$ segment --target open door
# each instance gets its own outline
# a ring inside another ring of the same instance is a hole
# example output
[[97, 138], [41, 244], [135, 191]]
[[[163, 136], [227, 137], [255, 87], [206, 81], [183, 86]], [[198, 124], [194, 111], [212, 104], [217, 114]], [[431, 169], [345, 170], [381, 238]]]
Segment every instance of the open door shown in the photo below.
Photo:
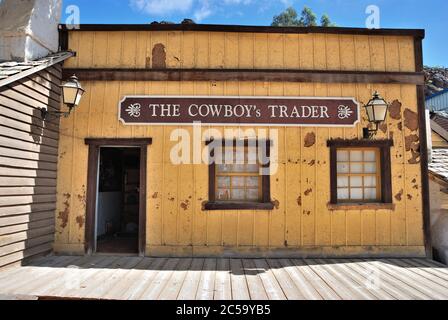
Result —
[[152, 139], [85, 139], [89, 147], [89, 159], [88, 168], [86, 237], [85, 248], [87, 254], [101, 253], [110, 254], [138, 254], [144, 257], [146, 244], [146, 191], [147, 175], [146, 171], [147, 159], [147, 146], [152, 143]]

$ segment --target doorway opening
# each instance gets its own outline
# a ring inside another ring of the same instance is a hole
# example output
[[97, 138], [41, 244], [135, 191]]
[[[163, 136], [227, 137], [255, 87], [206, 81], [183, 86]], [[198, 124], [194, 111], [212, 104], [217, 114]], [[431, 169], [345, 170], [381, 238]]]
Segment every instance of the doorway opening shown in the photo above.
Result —
[[101, 147], [99, 151], [98, 184], [95, 239], [96, 241], [96, 252], [110, 254], [138, 254], [139, 252], [140, 213], [141, 175], [141, 148], [129, 147]]

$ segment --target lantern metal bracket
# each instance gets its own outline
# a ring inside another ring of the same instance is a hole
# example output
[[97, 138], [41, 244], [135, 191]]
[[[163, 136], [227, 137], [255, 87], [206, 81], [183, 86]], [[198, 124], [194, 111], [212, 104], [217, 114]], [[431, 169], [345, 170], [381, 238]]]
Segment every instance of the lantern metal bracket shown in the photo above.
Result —
[[56, 118], [66, 118], [70, 116], [72, 110], [73, 109], [69, 107], [69, 111], [68, 112], [56, 111], [48, 111], [48, 109], [46, 108], [40, 108], [42, 120], [46, 120], [51, 117]]
[[377, 122], [375, 122], [375, 129], [363, 128], [363, 138], [367, 140], [370, 139], [372, 139], [377, 133], [379, 129], [379, 123]]

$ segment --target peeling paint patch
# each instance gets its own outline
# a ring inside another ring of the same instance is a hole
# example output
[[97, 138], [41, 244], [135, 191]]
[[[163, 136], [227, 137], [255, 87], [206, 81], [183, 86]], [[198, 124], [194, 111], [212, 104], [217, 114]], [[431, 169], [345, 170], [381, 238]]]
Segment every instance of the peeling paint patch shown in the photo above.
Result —
[[409, 194], [407, 196], [408, 200], [412, 200], [413, 198], [413, 196]]
[[297, 203], [300, 208], [302, 205], [302, 198], [300, 195], [297, 199]]
[[401, 118], [402, 105], [398, 100], [394, 100], [390, 106], [389, 108], [390, 116], [392, 119], [396, 120], [400, 120]]
[[309, 162], [308, 165], [310, 166], [314, 166], [316, 162], [317, 161], [313, 160]]
[[272, 203], [274, 204], [275, 209], [277, 209], [278, 210], [280, 206], [280, 202], [279, 201], [275, 199]]
[[395, 199], [398, 201], [402, 201], [402, 197], [404, 193], [404, 192], [403, 188], [399, 193], [395, 195]]
[[309, 196], [312, 192], [314, 190], [310, 189], [307, 189], [304, 193], [305, 196]]
[[163, 44], [159, 43], [159, 44], [154, 45], [152, 52], [152, 68], [157, 69], [165, 69], [166, 67], [166, 52], [165, 47]]
[[311, 215], [311, 211], [303, 211], [303, 214], [309, 216]]
[[157, 199], [158, 197], [158, 192], [155, 192], [152, 196], [153, 199]]
[[311, 132], [307, 134], [304, 141], [305, 142], [304, 145], [306, 148], [309, 148], [315, 145], [316, 141], [316, 138], [315, 133]]
[[84, 209], [86, 209], [86, 203], [87, 205], [86, 198], [86, 189], [84, 185], [82, 187], [82, 194], [78, 194], [77, 197], [78, 200], [81, 204]]
[[386, 123], [383, 123], [379, 125], [379, 131], [380, 129], [383, 133], [387, 133], [387, 131], [388, 127]]
[[404, 112], [404, 123], [407, 128], [412, 131], [417, 131], [418, 129], [418, 116], [416, 112], [414, 112], [407, 108]]
[[76, 218], [76, 222], [78, 225], [80, 229], [82, 229], [85, 223], [85, 217], [83, 216], [77, 216]]
[[399, 124], [398, 122], [397, 128], [400, 130], [398, 131], [403, 131], [403, 125], [401, 121]]
[[190, 202], [189, 200], [185, 200], [185, 201], [180, 204], [182, 205], [180, 205], [182, 209], [186, 211], [188, 210], [190, 206]]
[[59, 212], [58, 215], [58, 219], [61, 220], [60, 228], [64, 229], [66, 228], [68, 224], [68, 220], [70, 211], [70, 202], [71, 194], [67, 193], [66, 193], [62, 195], [65, 199], [64, 203], [63, 201], [64, 206], [64, 210]]
[[411, 152], [412, 157], [408, 160], [409, 164], [416, 164], [420, 163], [420, 158], [421, 154], [420, 153], [420, 149], [419, 136], [415, 135], [412, 135], [405, 137], [405, 148], [407, 152]]

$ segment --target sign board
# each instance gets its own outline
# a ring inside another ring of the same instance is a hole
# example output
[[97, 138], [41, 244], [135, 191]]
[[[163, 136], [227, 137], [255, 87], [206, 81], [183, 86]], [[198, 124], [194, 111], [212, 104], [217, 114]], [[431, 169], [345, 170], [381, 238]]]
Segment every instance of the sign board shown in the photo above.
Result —
[[197, 122], [207, 125], [226, 126], [295, 126], [354, 127], [360, 118], [360, 110], [359, 103], [353, 98], [297, 97], [233, 97], [193, 96], [125, 96], [119, 104], [119, 120], [126, 125], [191, 125]]

